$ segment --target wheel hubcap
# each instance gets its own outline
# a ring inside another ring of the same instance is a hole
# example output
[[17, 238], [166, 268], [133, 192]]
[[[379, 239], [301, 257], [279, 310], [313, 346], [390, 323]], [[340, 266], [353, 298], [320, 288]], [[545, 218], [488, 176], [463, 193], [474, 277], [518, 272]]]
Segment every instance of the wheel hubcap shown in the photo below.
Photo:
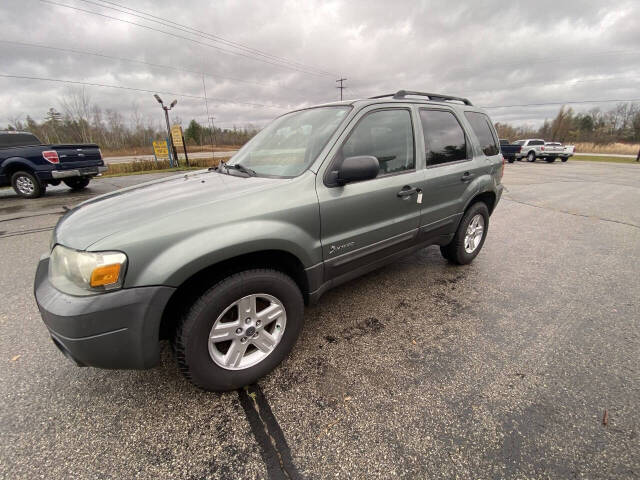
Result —
[[33, 193], [35, 189], [35, 186], [32, 180], [28, 177], [24, 176], [21, 176], [16, 179], [16, 186], [20, 193], [28, 195]]
[[467, 228], [464, 243], [466, 253], [473, 253], [478, 247], [481, 242], [484, 232], [484, 228], [485, 224], [484, 217], [480, 214], [476, 214], [471, 220]]
[[215, 321], [209, 335], [208, 348], [211, 359], [220, 367], [230, 370], [242, 370], [258, 364], [273, 352], [281, 340], [286, 326], [286, 311], [281, 301], [275, 297], [267, 294], [253, 294], [244, 297], [229, 305]]

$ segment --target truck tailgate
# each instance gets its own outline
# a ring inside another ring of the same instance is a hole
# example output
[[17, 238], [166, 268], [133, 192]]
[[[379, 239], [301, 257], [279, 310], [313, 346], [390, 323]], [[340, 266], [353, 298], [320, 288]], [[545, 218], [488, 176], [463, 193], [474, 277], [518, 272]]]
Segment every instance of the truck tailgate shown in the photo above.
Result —
[[58, 152], [61, 169], [94, 166], [103, 164], [100, 150], [98, 145], [90, 144], [85, 145], [52, 145], [51, 148]]

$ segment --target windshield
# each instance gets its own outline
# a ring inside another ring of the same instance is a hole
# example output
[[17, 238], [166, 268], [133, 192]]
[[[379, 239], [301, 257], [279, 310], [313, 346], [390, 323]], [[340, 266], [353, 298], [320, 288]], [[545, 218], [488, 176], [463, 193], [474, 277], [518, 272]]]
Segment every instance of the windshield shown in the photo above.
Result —
[[254, 171], [258, 175], [285, 177], [293, 177], [299, 175], [310, 166], [335, 131], [346, 117], [351, 108], [350, 106], [331, 106], [314, 108], [290, 113], [278, 118], [258, 134], [237, 153], [229, 164], [232, 165], [239, 164], [246, 168]]

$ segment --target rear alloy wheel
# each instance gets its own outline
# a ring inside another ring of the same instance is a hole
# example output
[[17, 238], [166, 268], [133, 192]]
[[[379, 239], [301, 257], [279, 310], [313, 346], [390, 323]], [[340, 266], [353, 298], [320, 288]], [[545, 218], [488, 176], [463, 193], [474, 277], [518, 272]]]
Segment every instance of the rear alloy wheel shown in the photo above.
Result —
[[534, 152], [529, 152], [527, 156], [527, 161], [530, 162], [535, 162], [536, 158], [536, 156]]
[[87, 187], [90, 182], [90, 177], [72, 177], [74, 178], [69, 178], [62, 181], [70, 188], [74, 191], [78, 191], [83, 189]]
[[515, 162], [515, 158], [510, 157], [510, 158], [507, 159], [508, 163], [513, 163]]
[[252, 383], [268, 373], [286, 357], [295, 344], [303, 325], [304, 302], [299, 288], [291, 278], [279, 271], [261, 269], [241, 272], [227, 277], [202, 295], [191, 307], [183, 318], [174, 341], [176, 355], [180, 369], [191, 382], [205, 390], [220, 391], [233, 390]]
[[562, 160], [561, 161], [563, 162], [567, 162], [568, 158], [569, 157], [564, 157], [560, 159]]
[[481, 202], [477, 202], [467, 209], [451, 242], [447, 245], [440, 247], [443, 257], [452, 263], [462, 265], [470, 263], [479, 253], [484, 243], [489, 223], [489, 212], [485, 203]]
[[29, 172], [23, 171], [18, 171], [11, 176], [11, 183], [14, 190], [19, 196], [26, 198], [36, 198], [42, 196], [45, 192], [47, 185], [39, 181], [36, 176]]

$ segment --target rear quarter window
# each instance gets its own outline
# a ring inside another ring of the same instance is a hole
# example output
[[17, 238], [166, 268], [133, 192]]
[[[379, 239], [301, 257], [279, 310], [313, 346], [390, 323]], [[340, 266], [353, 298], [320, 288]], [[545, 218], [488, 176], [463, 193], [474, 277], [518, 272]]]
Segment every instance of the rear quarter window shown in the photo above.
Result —
[[35, 135], [26, 133], [2, 133], [0, 136], [0, 148], [5, 147], [27, 146], [32, 145], [40, 145], [41, 143], [39, 139]]
[[469, 122], [480, 143], [481, 149], [486, 156], [490, 156], [497, 155], [500, 151], [497, 138], [496, 137], [491, 126], [489, 118], [484, 114], [476, 112], [465, 112], [465, 116]]

